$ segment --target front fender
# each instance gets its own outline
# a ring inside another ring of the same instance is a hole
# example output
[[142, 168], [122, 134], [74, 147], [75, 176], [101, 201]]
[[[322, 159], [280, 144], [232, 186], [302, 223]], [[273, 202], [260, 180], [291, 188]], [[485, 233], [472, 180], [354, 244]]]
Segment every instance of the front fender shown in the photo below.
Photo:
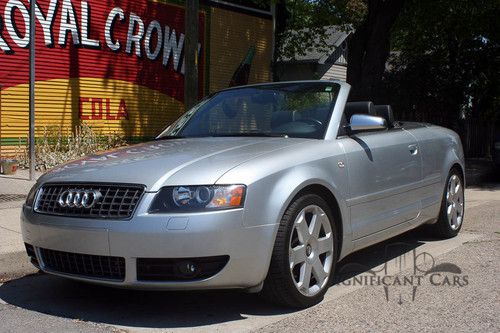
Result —
[[[348, 180], [346, 168], [340, 168], [337, 164], [343, 160], [343, 153], [335, 156], [329, 156], [286, 168], [273, 168], [273, 162], [269, 160], [261, 165], [258, 161], [250, 164], [239, 167], [219, 179], [217, 183], [240, 183], [243, 177], [247, 186], [247, 194], [245, 202], [244, 227], [253, 227], [272, 224], [278, 226], [285, 211], [299, 192], [310, 185], [321, 185], [330, 191], [335, 198], [340, 209], [343, 234], [341, 257], [350, 251], [351, 237], [351, 230], [349, 212], [346, 202], [348, 194]], [[264, 168], [268, 172], [263, 176], [259, 168]], [[273, 234], [274, 240], [278, 228], [276, 227]], [[321, 150], [317, 149], [318, 155], [321, 156]]]
[[352, 251], [352, 231], [350, 221], [350, 211], [346, 204], [346, 194], [344, 184], [337, 182], [325, 171], [317, 168], [303, 167], [305, 168], [296, 168], [280, 179], [271, 193], [271, 196], [279, 197], [282, 200], [283, 204], [277, 215], [275, 217], [278, 224], [286, 210], [300, 192], [310, 186], [315, 185], [319, 185], [327, 189], [334, 197], [339, 207], [340, 221], [334, 221], [341, 224], [342, 232], [342, 238], [341, 242], [342, 246], [339, 256], [339, 260]]

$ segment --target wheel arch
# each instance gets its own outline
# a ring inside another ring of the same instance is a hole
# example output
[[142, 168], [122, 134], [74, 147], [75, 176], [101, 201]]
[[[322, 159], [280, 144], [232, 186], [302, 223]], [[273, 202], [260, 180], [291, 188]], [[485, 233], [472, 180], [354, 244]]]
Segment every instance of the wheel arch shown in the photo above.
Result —
[[457, 162], [453, 164], [450, 169], [450, 173], [453, 169], [457, 169], [460, 173], [462, 177], [462, 181], [465, 182], [465, 171], [461, 164]]
[[343, 231], [344, 233], [342, 213], [337, 199], [332, 191], [325, 186], [317, 183], [307, 185], [300, 189], [290, 202], [290, 203], [294, 201], [301, 196], [308, 193], [313, 193], [318, 195], [324, 199], [327, 203], [332, 212], [335, 221], [334, 225], [338, 236], [337, 243], [337, 252], [339, 256], [342, 250], [343, 240]]
[[448, 129], [441, 129], [440, 132], [444, 132], [444, 137], [440, 139], [442, 144], [447, 148], [443, 151], [444, 157], [442, 168], [442, 180], [443, 184], [445, 183], [450, 171], [456, 168], [460, 171], [465, 187], [465, 161], [463, 149], [461, 141], [459, 136], [454, 132]]

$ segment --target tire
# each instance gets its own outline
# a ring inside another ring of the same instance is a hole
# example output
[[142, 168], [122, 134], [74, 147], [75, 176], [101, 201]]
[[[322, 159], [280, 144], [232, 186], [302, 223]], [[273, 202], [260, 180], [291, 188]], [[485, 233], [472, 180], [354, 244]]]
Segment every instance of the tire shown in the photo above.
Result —
[[285, 212], [280, 222], [269, 269], [261, 295], [273, 303], [295, 308], [302, 308], [311, 306], [321, 302], [329, 286], [334, 273], [338, 250], [337, 235], [332, 212], [326, 201], [316, 194], [309, 193], [303, 195], [292, 202]]
[[448, 175], [443, 193], [439, 217], [437, 222], [432, 227], [433, 234], [443, 239], [455, 237], [458, 234], [462, 227], [464, 219], [465, 207], [464, 185], [462, 173], [458, 169], [453, 168]]

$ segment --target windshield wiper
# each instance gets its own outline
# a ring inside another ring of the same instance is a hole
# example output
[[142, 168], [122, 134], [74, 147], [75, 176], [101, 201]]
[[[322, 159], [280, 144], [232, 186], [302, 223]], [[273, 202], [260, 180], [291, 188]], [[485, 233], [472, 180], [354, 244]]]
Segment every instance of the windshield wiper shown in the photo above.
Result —
[[155, 141], [162, 140], [179, 139], [186, 138], [185, 136], [171, 135], [167, 135], [165, 136], [160, 137], [156, 138], [155, 137]]
[[277, 137], [288, 138], [288, 135], [284, 134], [276, 133], [253, 132], [245, 132], [243, 133], [236, 133], [218, 134], [210, 135], [213, 137]]

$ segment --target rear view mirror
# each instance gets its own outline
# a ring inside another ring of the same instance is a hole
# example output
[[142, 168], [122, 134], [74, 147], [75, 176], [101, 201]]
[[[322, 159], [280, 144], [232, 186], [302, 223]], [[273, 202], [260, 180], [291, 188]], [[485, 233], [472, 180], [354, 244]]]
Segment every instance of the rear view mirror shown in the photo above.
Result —
[[350, 120], [350, 124], [346, 127], [352, 132], [370, 131], [383, 130], [388, 128], [387, 123], [385, 119], [381, 117], [364, 114], [353, 114]]

